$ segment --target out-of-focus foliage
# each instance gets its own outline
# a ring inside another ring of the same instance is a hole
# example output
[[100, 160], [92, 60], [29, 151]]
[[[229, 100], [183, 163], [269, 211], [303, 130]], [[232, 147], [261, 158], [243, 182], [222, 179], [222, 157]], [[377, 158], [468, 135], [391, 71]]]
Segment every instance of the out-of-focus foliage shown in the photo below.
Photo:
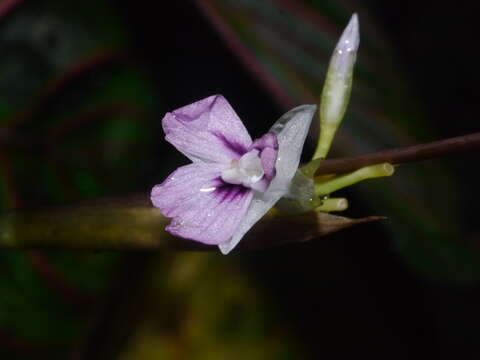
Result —
[[165, 257], [152, 270], [152, 278], [156, 280], [150, 287], [148, 299], [143, 305], [144, 316], [140, 322], [138, 331], [132, 338], [122, 359], [136, 359], [140, 360], [159, 359], [239, 359], [301, 359], [305, 356], [296, 341], [286, 319], [279, 314], [269, 299], [262, 296], [261, 289], [252, 284], [243, 276], [235, 261], [226, 257], [213, 256], [208, 254], [182, 253], [169, 260]]
[[[152, 130], [155, 126], [153, 115], [159, 103], [147, 74], [142, 73], [132, 60], [127, 58], [126, 35], [107, 1], [66, 2], [62, 1], [40, 1], [21, 4], [0, 21], [0, 156], [0, 198], [3, 209], [37, 206], [121, 193], [133, 190], [147, 170], [152, 153]], [[50, 253], [3, 251], [0, 256], [0, 332], [40, 346], [51, 344], [52, 353], [78, 342], [88, 325], [88, 316], [95, 298], [103, 293], [113, 265], [117, 262], [118, 254], [80, 254], [61, 252]], [[137, 161], [140, 157], [146, 160], [141, 165]], [[14, 358], [7, 353], [5, 358]]]
[[[337, 40], [353, 11], [359, 12], [361, 38], [349, 108], [332, 148], [334, 155], [350, 155], [424, 142], [436, 138], [435, 131], [422, 117], [420, 104], [416, 103], [405, 77], [392, 54], [392, 48], [368, 13], [359, 2], [312, 0], [288, 1], [215, 0], [206, 2], [196, 1], [198, 6], [221, 34], [225, 41], [281, 106], [286, 109], [297, 104], [318, 102], [329, 58]], [[470, 284], [480, 281], [480, 257], [469, 245], [462, 242], [457, 195], [458, 181], [449, 170], [434, 162], [413, 167], [401, 167], [395, 177], [356, 186], [358, 196], [377, 213], [388, 216], [387, 226], [400, 252], [413, 269], [437, 281]], [[315, 144], [317, 131], [312, 125], [310, 144]]]
[[[0, 198], [2, 209], [34, 207], [102, 196], [119, 195], [147, 188], [168, 171], [170, 158], [157, 153], [154, 146], [158, 120], [164, 111], [156, 86], [130, 54], [126, 27], [117, 19], [113, 2], [92, 0], [78, 2], [54, 1], [26, 1], [0, 20]], [[148, 278], [154, 282], [142, 293], [129, 293], [132, 283], [120, 283], [128, 297], [141, 297], [137, 332], [135, 322], [129, 323], [133, 332], [122, 359], [174, 358], [203, 359], [239, 358], [266, 359], [298, 359], [303, 357], [299, 339], [293, 336], [284, 318], [253, 280], [242, 276], [242, 269], [232, 259], [204, 254], [169, 253], [154, 259]], [[65, 358], [86, 345], [98, 345], [89, 337], [101, 312], [116, 266], [124, 264], [119, 254], [83, 254], [68, 252], [33, 252], [1, 251], [0, 256], [0, 354], [2, 358]], [[196, 1], [215, 26], [224, 25], [230, 31], [223, 34], [242, 60], [247, 60], [257, 77], [282, 107], [317, 102], [330, 53], [340, 32], [351, 12], [351, 8], [338, 1], [200, 1]], [[373, 185], [360, 185], [359, 195], [379, 214], [389, 216], [390, 229], [407, 262], [436, 279], [470, 283], [478, 279], [477, 258], [453, 240], [458, 233], [451, 176], [445, 169], [430, 165], [415, 169], [401, 168], [395, 179], [378, 181]], [[380, 30], [371, 23], [365, 10], [360, 13], [362, 40], [350, 111], [335, 145], [337, 154], [351, 154], [414, 142], [434, 136], [422, 121]], [[152, 165], [161, 162], [163, 166], [153, 176]]]

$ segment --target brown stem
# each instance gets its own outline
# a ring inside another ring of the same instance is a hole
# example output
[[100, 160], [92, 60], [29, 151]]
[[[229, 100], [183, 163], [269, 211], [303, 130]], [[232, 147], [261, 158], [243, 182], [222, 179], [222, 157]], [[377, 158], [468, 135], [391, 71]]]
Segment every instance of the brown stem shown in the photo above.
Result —
[[421, 144], [400, 148], [391, 149], [350, 157], [335, 159], [324, 160], [317, 171], [316, 175], [351, 172], [365, 166], [386, 162], [394, 164], [399, 164], [430, 159], [447, 155], [473, 150], [480, 150], [480, 132], [477, 133]]

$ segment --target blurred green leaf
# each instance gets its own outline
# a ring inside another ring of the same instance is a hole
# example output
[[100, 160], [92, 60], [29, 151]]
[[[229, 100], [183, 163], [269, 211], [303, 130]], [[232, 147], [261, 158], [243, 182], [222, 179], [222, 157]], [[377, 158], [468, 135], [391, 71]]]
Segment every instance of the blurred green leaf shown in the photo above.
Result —
[[154, 358], [171, 359], [179, 358], [194, 359], [302, 359], [307, 358], [288, 325], [284, 315], [269, 302], [265, 295], [243, 276], [239, 265], [230, 259], [212, 254], [192, 253], [184, 252], [168, 259], [162, 258], [151, 271], [152, 286], [143, 304], [139, 328], [128, 344], [121, 359], [150, 359]]
[[11, 251], [2, 255], [2, 263], [7, 270], [3, 270], [0, 281], [0, 293], [2, 293], [2, 313], [0, 313], [2, 328], [14, 330], [17, 335], [38, 342], [57, 344], [68, 341], [79, 334], [78, 322], [74, 321], [75, 315], [68, 307], [60, 302], [57, 296], [46, 288], [27, 260], [23, 252]]
[[[0, 174], [1, 206], [6, 209], [15, 205], [27, 208], [41, 204], [63, 203], [74, 199], [103, 196], [120, 192], [128, 192], [142, 180], [148, 165], [142, 167], [137, 160], [153, 156], [150, 148], [153, 124], [158, 104], [152, 85], [147, 76], [125, 57], [128, 47], [124, 29], [108, 1], [85, 1], [74, 3], [55, 0], [51, 1], [25, 2], [1, 22], [0, 36], [0, 137], [14, 145], [13, 151], [3, 152]], [[56, 357], [82, 335], [90, 319], [72, 298], [72, 305], [49, 279], [39, 273], [31, 258], [21, 252], [1, 251], [0, 257], [0, 328], [26, 341], [56, 344], [51, 350]], [[64, 252], [46, 253], [44, 259], [51, 270], [70, 288], [82, 296], [93, 298], [104, 293], [120, 254], [104, 253], [100, 254]], [[18, 204], [12, 203], [12, 199], [18, 199]]]

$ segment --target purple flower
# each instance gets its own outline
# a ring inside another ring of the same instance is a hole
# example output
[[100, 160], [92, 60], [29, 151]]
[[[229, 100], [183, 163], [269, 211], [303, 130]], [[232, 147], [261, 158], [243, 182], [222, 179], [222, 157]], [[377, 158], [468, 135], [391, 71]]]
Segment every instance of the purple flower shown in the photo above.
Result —
[[224, 255], [232, 250], [250, 228], [283, 196], [288, 195], [290, 183], [298, 167], [300, 156], [309, 126], [316, 107], [312, 105], [300, 106], [288, 112], [262, 137], [253, 141], [239, 118], [225, 98], [220, 95], [214, 95], [166, 114], [162, 121], [167, 140], [192, 161], [190, 165], [182, 166], [175, 171], [161, 184], [157, 185], [152, 189], [151, 198], [153, 205], [160, 209], [163, 215], [173, 219], [166, 229], [173, 235], [209, 244], [217, 244]]

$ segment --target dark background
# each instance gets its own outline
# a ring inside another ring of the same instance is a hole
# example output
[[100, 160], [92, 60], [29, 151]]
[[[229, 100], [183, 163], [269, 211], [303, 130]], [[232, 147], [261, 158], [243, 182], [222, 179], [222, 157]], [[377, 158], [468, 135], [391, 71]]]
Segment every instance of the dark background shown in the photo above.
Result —
[[[476, 284], [460, 285], [418, 275], [398, 254], [389, 234], [380, 223], [358, 227], [330, 236], [326, 240], [233, 256], [231, 260], [248, 280], [254, 283], [271, 307], [280, 314], [273, 326], [289, 328], [292, 337], [301, 344], [306, 358], [368, 356], [396, 359], [437, 358], [477, 359], [480, 355], [478, 343], [480, 290]], [[253, 113], [258, 118], [277, 118], [283, 112], [234, 55], [195, 6], [189, 1], [165, 2], [135, 2], [122, 0], [109, 2], [127, 30], [136, 60], [155, 85], [155, 96], [160, 99], [159, 112], [174, 109], [214, 93], [221, 93], [232, 103], [242, 119]], [[424, 141], [478, 132], [478, 87], [480, 57], [478, 51], [477, 10], [471, 1], [457, 1], [453, 3], [406, 1], [398, 2], [362, 1], [362, 8], [375, 18], [390, 39], [396, 57], [410, 85], [411, 95], [421, 106], [421, 110], [436, 133]], [[480, 180], [477, 153], [472, 153], [441, 159], [461, 181], [458, 189], [462, 211], [462, 228], [466, 237], [478, 248], [478, 184]], [[130, 292], [141, 291], [133, 284], [143, 277], [148, 283], [148, 272], [141, 269], [155, 261], [149, 255], [135, 254], [123, 259], [123, 266], [134, 270], [131, 275], [119, 272], [126, 289], [119, 293], [131, 302], [141, 304], [143, 293], [133, 300]], [[102, 350], [115, 342], [108, 338], [109, 324], [94, 328], [82, 353], [90, 353], [89, 359], [101, 358]], [[141, 191], [156, 179], [161, 161], [151, 160], [151, 164], [144, 169], [140, 180], [128, 188], [129, 192]], [[184, 160], [161, 140], [152, 147], [152, 159], [161, 159], [165, 152], [172, 152], [169, 171]], [[364, 216], [373, 210], [367, 205], [363, 204], [354, 191], [346, 191], [352, 205], [349, 216]], [[120, 311], [103, 314], [105, 319], [122, 327], [131, 327], [131, 334], [135, 332], [135, 322], [118, 320]], [[113, 285], [102, 299], [102, 306], [118, 296], [118, 289]], [[267, 130], [246, 121], [254, 136]], [[250, 308], [241, 306], [235, 310], [238, 317], [247, 316]], [[158, 120], [154, 134], [159, 140], [163, 137]], [[106, 195], [121, 195], [124, 189], [119, 187]]]

